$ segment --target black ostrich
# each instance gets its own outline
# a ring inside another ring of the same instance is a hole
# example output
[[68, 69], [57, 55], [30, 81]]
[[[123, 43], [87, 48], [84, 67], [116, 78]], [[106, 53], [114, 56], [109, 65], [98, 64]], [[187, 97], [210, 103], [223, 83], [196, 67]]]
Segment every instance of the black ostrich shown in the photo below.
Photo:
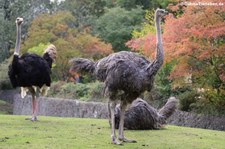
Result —
[[21, 35], [21, 26], [23, 22], [23, 18], [17, 18], [16, 21], [17, 33], [15, 51], [13, 56], [13, 60], [11, 65], [9, 65], [9, 69], [8, 73], [11, 83], [14, 88], [19, 87], [21, 87], [21, 95], [23, 99], [26, 95], [28, 90], [29, 91], [30, 91], [32, 95], [32, 118], [29, 118], [26, 120], [37, 121], [37, 112], [38, 104], [36, 99], [39, 95], [39, 92], [42, 96], [46, 95], [49, 88], [50, 87], [51, 79], [50, 77], [52, 64], [56, 57], [56, 48], [54, 45], [50, 45], [45, 51], [43, 57], [41, 57], [35, 54], [32, 54], [26, 53], [21, 56], [19, 56], [20, 45]]
[[[178, 101], [175, 97], [170, 97], [165, 105], [159, 110], [156, 109], [150, 105], [145, 101], [140, 98], [137, 99], [133, 101], [131, 105], [125, 112], [124, 123], [124, 127], [125, 129], [134, 130], [140, 130], [155, 129], [159, 129], [163, 127], [166, 123], [166, 121], [175, 111], [177, 107]], [[120, 105], [117, 105], [115, 109], [115, 128], [119, 129], [120, 115]]]
[[87, 59], [79, 58], [75, 58], [70, 61], [72, 65], [70, 70], [74, 70], [78, 72], [88, 72], [95, 75], [97, 79], [105, 83], [105, 87], [104, 92], [109, 98], [109, 115], [111, 118], [111, 135], [113, 144], [121, 144], [121, 142], [117, 141], [115, 131], [115, 108], [117, 101], [120, 101], [121, 109], [120, 115], [119, 132], [118, 139], [125, 142], [137, 142], [134, 140], [129, 140], [124, 137], [124, 113], [127, 105], [140, 96], [140, 94], [147, 90], [150, 91], [153, 85], [154, 77], [159, 69], [162, 65], [164, 60], [164, 52], [162, 44], [160, 23], [161, 17], [165, 16], [168, 13], [162, 9], [157, 9], [155, 13], [155, 18], [157, 33], [157, 49], [156, 58], [153, 62], [149, 62], [146, 58], [137, 54], [130, 52], [123, 51], [116, 53], [114, 53], [96, 62]]

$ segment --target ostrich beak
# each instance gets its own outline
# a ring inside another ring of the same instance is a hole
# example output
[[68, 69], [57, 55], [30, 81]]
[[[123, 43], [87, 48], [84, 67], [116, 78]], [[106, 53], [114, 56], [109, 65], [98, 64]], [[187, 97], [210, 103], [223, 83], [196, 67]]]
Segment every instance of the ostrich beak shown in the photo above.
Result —
[[168, 15], [169, 13], [169, 12], [165, 10], [164, 12], [164, 16]]
[[19, 25], [23, 23], [23, 18], [18, 17], [15, 22], [17, 22], [15, 23]]
[[165, 11], [163, 16], [164, 20], [169, 13], [168, 11]]

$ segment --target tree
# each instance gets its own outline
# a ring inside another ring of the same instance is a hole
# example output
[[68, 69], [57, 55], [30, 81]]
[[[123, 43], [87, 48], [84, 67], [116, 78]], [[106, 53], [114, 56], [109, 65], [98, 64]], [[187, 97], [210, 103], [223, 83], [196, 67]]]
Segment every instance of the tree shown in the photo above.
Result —
[[129, 10], [139, 7], [137, 6], [141, 6], [144, 10], [147, 10], [155, 8], [166, 8], [168, 4], [174, 1], [175, 0], [117, 0], [116, 3], [117, 1], [117, 5], [128, 10]]
[[86, 33], [79, 33], [76, 37], [76, 48], [82, 53], [82, 57], [90, 58], [94, 60], [97, 60], [106, 56], [112, 53], [112, 48], [111, 44], [106, 44], [99, 39], [100, 38], [95, 37], [90, 34]]
[[[202, 75], [207, 76], [208, 74], [204, 72], [211, 67], [215, 67], [213, 71], [216, 75], [218, 80], [220, 80], [220, 86], [224, 80], [224, 70], [223, 72], [221, 64], [223, 64], [225, 51], [223, 50], [225, 46], [225, 23], [223, 17], [224, 7], [214, 6], [199, 6], [195, 7], [191, 6], [186, 7], [182, 8], [184, 13], [183, 15], [177, 18], [174, 18], [170, 16], [167, 19], [165, 23], [165, 31], [164, 35], [167, 41], [168, 52], [170, 57], [176, 57], [182, 59], [176, 67], [170, 77], [192, 74], [194, 80], [195, 76], [198, 78]], [[219, 1], [211, 1], [217, 3]], [[202, 83], [206, 83], [204, 80]], [[200, 2], [205, 2], [203, 1], [197, 1]], [[192, 2], [197, 2], [196, 0]]]
[[105, 41], [112, 44], [112, 45], [114, 51], [129, 50], [125, 45], [125, 41], [126, 42], [131, 39], [131, 33], [134, 29], [139, 27], [140, 24], [143, 19], [143, 11], [139, 6], [137, 9], [133, 9], [130, 11], [128, 11], [122, 8], [118, 7], [114, 8], [108, 9], [106, 13], [97, 20], [95, 25], [93, 29], [94, 30], [93, 32]]
[[58, 54], [56, 62], [56, 65], [53, 70], [53, 78], [57, 80], [66, 80], [68, 75], [68, 60], [74, 57], [81, 56], [81, 57], [96, 58], [107, 55], [112, 52], [110, 44], [106, 44], [96, 37], [93, 36], [88, 33], [84, 32], [82, 33], [78, 33], [75, 27], [76, 21], [74, 17], [70, 12], [66, 11], [61, 11], [50, 15], [52, 14], [43, 14], [39, 16], [33, 20], [29, 29], [28, 30], [27, 37], [21, 47], [22, 53], [24, 53], [28, 51], [38, 53], [36, 54], [41, 54], [44, 47], [50, 43], [55, 45], [57, 49]]
[[[164, 39], [165, 58], [167, 62], [177, 58], [177, 63], [171, 73], [169, 78], [174, 80], [173, 83], [174, 87], [184, 86], [184, 81], [187, 76], [190, 76], [192, 87], [205, 88], [204, 98], [208, 101], [221, 109], [225, 104], [224, 100], [220, 100], [225, 96], [225, 52], [225, 30], [224, 13], [225, 7], [221, 6], [214, 6], [200, 5], [209, 1], [197, 0], [190, 1], [199, 5], [195, 6], [191, 5], [185, 5], [181, 6], [180, 4], [170, 6], [170, 10], [179, 15], [174, 17], [171, 13], [165, 20], [163, 37]], [[150, 51], [155, 51], [155, 35], [150, 32], [146, 36], [134, 39], [127, 43], [130, 48], [141, 51], [148, 55], [155, 55]], [[220, 1], [213, 0], [209, 2], [219, 4]], [[190, 3], [189, 0], [186, 4]], [[181, 12], [183, 13], [176, 13]]]
[[138, 7], [139, 6], [143, 7], [143, 9], [147, 9], [152, 7], [153, 6], [152, 4], [153, 2], [149, 0], [117, 0], [117, 2], [118, 6], [119, 6], [128, 10], [130, 10]]
[[106, 2], [103, 0], [67, 0], [61, 4], [61, 10], [67, 10], [71, 12], [73, 16], [77, 19], [76, 26], [78, 29], [82, 31], [88, 27], [92, 26], [94, 21], [95, 20], [105, 12], [104, 9], [105, 5], [106, 7]]
[[55, 4], [49, 1], [51, 0], [16, 0], [18, 1], [12, 0], [1, 0], [0, 3], [0, 54], [0, 62], [9, 57], [10, 54], [9, 51], [13, 46], [14, 48], [15, 34], [15, 19], [18, 17], [23, 17], [25, 20], [23, 24], [22, 33], [22, 37], [24, 38], [26, 34], [28, 27], [33, 19], [34, 18], [41, 13], [49, 12], [53, 12], [53, 7], [51, 7]]

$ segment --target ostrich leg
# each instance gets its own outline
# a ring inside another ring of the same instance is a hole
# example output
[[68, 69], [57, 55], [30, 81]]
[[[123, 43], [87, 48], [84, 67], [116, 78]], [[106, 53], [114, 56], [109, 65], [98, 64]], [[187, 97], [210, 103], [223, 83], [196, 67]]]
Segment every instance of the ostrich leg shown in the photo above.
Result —
[[121, 109], [120, 116], [119, 131], [119, 135], [118, 136], [119, 140], [123, 141], [124, 142], [136, 143], [138, 141], [134, 140], [131, 140], [124, 137], [124, 122], [125, 110], [127, 105], [125, 103], [121, 102]]
[[35, 95], [32, 95], [32, 116], [31, 121], [37, 121], [37, 111], [38, 105], [38, 101]]
[[116, 139], [115, 126], [115, 114], [114, 109], [115, 111], [116, 104], [113, 100], [110, 104], [110, 108], [111, 122], [111, 132], [112, 144], [122, 145], [123, 144]]
[[30, 88], [29, 89], [32, 94], [32, 117], [30, 118], [26, 118], [26, 120], [37, 121], [37, 115], [38, 101], [36, 99], [35, 91], [32, 87]]

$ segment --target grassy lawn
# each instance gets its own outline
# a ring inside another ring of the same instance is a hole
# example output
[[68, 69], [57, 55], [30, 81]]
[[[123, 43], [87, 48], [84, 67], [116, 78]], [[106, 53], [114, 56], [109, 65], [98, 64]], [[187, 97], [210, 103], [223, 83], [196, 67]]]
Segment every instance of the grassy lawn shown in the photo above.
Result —
[[24, 120], [27, 116], [0, 115], [0, 149], [34, 149], [32, 148], [41, 149], [47, 148], [58, 149], [87, 149], [91, 148], [104, 149], [124, 148], [131, 149], [168, 149], [183, 149], [181, 148], [192, 149], [194, 148], [199, 149], [221, 149], [225, 147], [225, 132], [191, 128], [172, 126], [171, 125], [167, 126], [162, 130], [132, 131], [125, 131], [125, 135], [129, 138], [138, 140], [138, 143], [126, 143], [122, 146], [118, 146], [110, 144], [110, 129], [108, 124], [108, 120], [96, 119], [65, 118], [39, 116], [39, 122], [32, 122]]

